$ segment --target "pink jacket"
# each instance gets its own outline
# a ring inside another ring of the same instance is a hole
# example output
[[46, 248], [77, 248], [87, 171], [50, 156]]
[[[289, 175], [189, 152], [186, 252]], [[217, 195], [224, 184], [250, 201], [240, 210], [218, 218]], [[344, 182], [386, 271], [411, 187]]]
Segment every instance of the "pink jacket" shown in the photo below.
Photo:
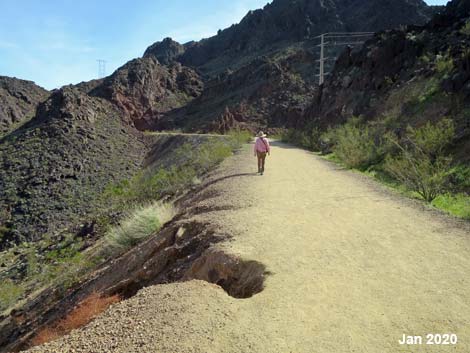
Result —
[[260, 152], [270, 152], [270, 146], [269, 141], [265, 138], [258, 137], [256, 140], [254, 147], [254, 151], [255, 153]]

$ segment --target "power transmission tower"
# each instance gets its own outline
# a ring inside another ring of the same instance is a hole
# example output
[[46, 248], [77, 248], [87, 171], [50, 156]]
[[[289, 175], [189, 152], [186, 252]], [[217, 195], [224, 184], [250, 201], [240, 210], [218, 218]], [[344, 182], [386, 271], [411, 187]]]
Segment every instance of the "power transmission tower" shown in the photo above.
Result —
[[97, 60], [98, 64], [98, 78], [102, 78], [106, 76], [106, 61], [101, 59], [99, 59]]
[[326, 76], [330, 74], [336, 60], [345, 47], [354, 47], [362, 45], [373, 36], [374, 32], [335, 32], [331, 33], [324, 33], [314, 39], [320, 39], [320, 44], [316, 46], [320, 48], [319, 59], [319, 71], [318, 75], [319, 81], [319, 85], [323, 84]]

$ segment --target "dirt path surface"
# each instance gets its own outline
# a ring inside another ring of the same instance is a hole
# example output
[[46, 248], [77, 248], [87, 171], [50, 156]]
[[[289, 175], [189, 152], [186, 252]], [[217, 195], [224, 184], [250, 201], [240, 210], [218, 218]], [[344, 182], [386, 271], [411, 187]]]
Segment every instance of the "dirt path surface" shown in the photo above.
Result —
[[[277, 144], [267, 162], [267, 170], [264, 176], [253, 175], [256, 162], [247, 146], [241, 154], [226, 161], [214, 177], [217, 181], [208, 188], [215, 195], [201, 204], [218, 210], [196, 216], [200, 220], [209, 221], [225, 233], [233, 235], [230, 240], [216, 245], [216, 249], [264, 264], [270, 273], [266, 277], [264, 290], [248, 299], [234, 299], [218, 286], [197, 280], [146, 288], [133, 298], [113, 306], [93, 323], [56, 342], [34, 349], [35, 352], [330, 352], [470, 352], [470, 235], [467, 227], [387, 191], [361, 176], [338, 168], [305, 151]], [[397, 343], [404, 335], [424, 335], [428, 333], [456, 333], [459, 342], [454, 346], [420, 345], [402, 346]]]

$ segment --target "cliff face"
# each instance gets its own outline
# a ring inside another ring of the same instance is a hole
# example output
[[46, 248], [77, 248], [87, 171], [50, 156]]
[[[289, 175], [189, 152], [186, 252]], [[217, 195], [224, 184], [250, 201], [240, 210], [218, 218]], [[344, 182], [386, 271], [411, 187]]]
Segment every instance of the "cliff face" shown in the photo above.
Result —
[[167, 114], [162, 121], [166, 124], [193, 130], [204, 131], [216, 131], [224, 133], [236, 126], [245, 129], [252, 129], [259, 126], [281, 127], [297, 119], [301, 116], [314, 94], [314, 76], [309, 72], [309, 68], [314, 58], [308, 51], [299, 50], [278, 58], [261, 57], [236, 71], [229, 71], [207, 82], [202, 95], [181, 109]]
[[[156, 126], [162, 128], [173, 126], [205, 131], [213, 129], [224, 131], [235, 126], [247, 126], [254, 130], [264, 126], [292, 126], [294, 115], [303, 114], [306, 104], [315, 89], [314, 77], [317, 72], [316, 61], [317, 57], [315, 36], [327, 32], [376, 31], [412, 24], [425, 24], [439, 8], [431, 8], [420, 0], [393, 1], [381, 0], [368, 1], [362, 0], [276, 0], [262, 9], [249, 12], [240, 23], [220, 32], [214, 37], [181, 45], [169, 39], [154, 44], [146, 50], [144, 57], [154, 57], [165, 62], [173, 60], [194, 68], [202, 75], [208, 86], [201, 97], [183, 109], [164, 116]], [[299, 64], [302, 72], [299, 76]]]
[[49, 93], [48, 91], [30, 81], [26, 81], [8, 77], [0, 76], [0, 137], [10, 132], [21, 124], [34, 116], [37, 105], [48, 97]]

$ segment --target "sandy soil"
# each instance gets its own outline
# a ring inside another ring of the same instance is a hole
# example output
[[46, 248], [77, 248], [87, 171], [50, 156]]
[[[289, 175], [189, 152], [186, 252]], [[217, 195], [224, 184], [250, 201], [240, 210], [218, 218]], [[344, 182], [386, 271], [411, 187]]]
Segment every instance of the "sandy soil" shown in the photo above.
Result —
[[[470, 352], [470, 234], [469, 227], [392, 193], [362, 176], [339, 168], [307, 152], [277, 143], [268, 162], [265, 176], [255, 176], [256, 162], [247, 146], [241, 154], [226, 161], [214, 178], [222, 178], [209, 188], [218, 195], [203, 202], [222, 210], [198, 216], [215, 224], [224, 232], [233, 235], [232, 239], [217, 246], [228, 253], [263, 263], [271, 274], [267, 276], [264, 291], [248, 299], [236, 299], [229, 296], [218, 286], [202, 281], [192, 281], [146, 288], [129, 300], [113, 306], [102, 316], [86, 327], [58, 341], [33, 350], [37, 352], [315, 352]], [[455, 333], [459, 342], [454, 346], [420, 345], [398, 345], [403, 334], [424, 336], [429, 333]]]

